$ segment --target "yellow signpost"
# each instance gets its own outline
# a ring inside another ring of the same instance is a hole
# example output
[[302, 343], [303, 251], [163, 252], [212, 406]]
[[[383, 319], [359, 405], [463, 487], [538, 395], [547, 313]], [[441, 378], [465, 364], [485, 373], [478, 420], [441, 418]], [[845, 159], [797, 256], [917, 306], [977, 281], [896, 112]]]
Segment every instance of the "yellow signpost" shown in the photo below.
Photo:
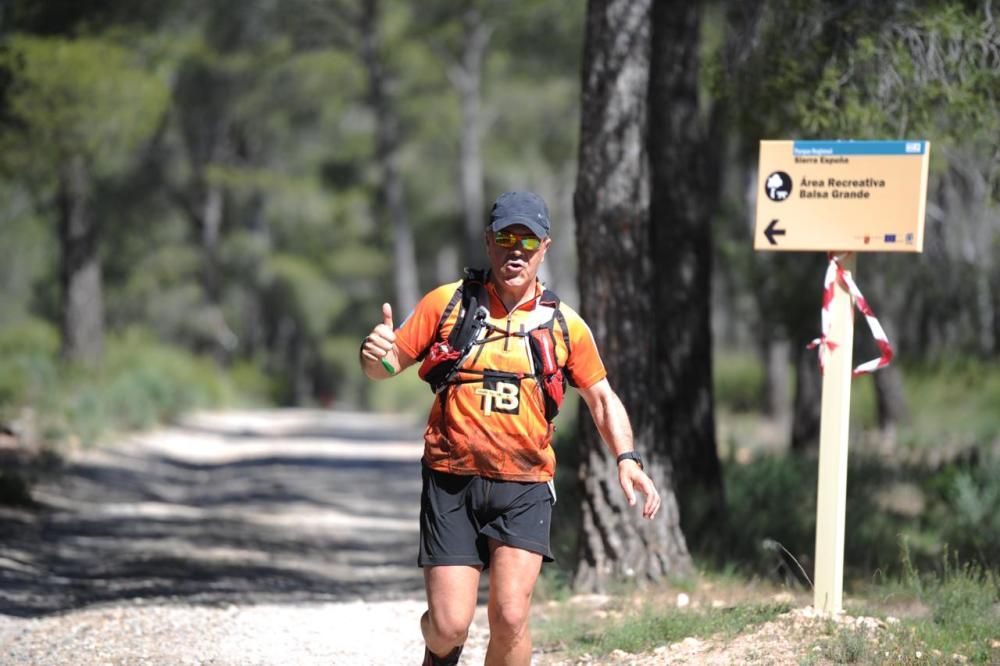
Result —
[[[855, 251], [922, 252], [923, 234], [930, 143], [925, 141], [761, 141], [760, 148], [754, 248], [759, 251], [817, 251], [847, 253], [838, 260], [845, 271], [855, 272]], [[844, 540], [854, 312], [852, 299], [844, 284], [838, 283], [828, 306], [830, 319], [828, 339], [836, 344], [827, 346], [822, 389], [814, 590], [815, 610], [830, 614], [842, 612]]]

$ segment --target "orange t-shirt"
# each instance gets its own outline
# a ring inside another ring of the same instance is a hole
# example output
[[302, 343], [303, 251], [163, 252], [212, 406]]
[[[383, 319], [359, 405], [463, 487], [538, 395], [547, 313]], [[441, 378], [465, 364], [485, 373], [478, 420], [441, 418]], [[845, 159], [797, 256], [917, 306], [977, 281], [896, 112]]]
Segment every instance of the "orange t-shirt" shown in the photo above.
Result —
[[[488, 323], [492, 325], [462, 364], [461, 369], [475, 371], [456, 375], [457, 382], [438, 393], [431, 409], [425, 434], [424, 464], [432, 469], [459, 475], [474, 475], [510, 481], [539, 482], [552, 480], [555, 469], [555, 456], [551, 445], [553, 428], [546, 420], [544, 393], [532, 370], [533, 363], [527, 337], [507, 334], [529, 331], [551, 319], [552, 309], [540, 305], [542, 289], [537, 282], [535, 297], [511, 312], [507, 311], [492, 284], [488, 282], [489, 310]], [[559, 319], [552, 323], [558, 365], [563, 368], [571, 385], [588, 388], [607, 376], [589, 326], [566, 304], [560, 304], [570, 343], [567, 350]], [[436, 341], [446, 340], [457, 319], [460, 307], [455, 307], [438, 332], [438, 322], [462, 281], [457, 281], [439, 287], [427, 294], [396, 332], [396, 345], [407, 355], [417, 359]]]

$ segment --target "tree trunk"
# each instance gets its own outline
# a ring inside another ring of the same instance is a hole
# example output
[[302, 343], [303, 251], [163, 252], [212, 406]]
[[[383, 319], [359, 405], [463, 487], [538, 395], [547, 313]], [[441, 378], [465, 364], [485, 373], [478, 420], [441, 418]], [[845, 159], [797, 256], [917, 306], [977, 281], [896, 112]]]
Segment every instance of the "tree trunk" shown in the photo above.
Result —
[[486, 260], [483, 238], [485, 224], [484, 213], [484, 175], [481, 146], [482, 121], [481, 102], [482, 64], [491, 29], [483, 22], [480, 10], [476, 7], [468, 7], [463, 15], [464, 38], [460, 65], [453, 70], [451, 78], [458, 91], [461, 103], [462, 121], [460, 140], [460, 179], [463, 209], [464, 229], [464, 250], [462, 260], [466, 266], [485, 266]]
[[765, 360], [765, 392], [763, 408], [765, 414], [771, 418], [787, 426], [791, 410], [791, 400], [789, 388], [790, 345], [788, 340], [767, 338], [763, 343], [764, 348], [762, 355]]
[[656, 444], [654, 432], [655, 382], [651, 372], [653, 329], [649, 297], [651, 269], [647, 243], [649, 233], [647, 163], [645, 151], [646, 107], [650, 41], [649, 22], [650, 0], [591, 0], [588, 7], [583, 70], [580, 156], [574, 203], [577, 228], [581, 314], [588, 321], [607, 367], [610, 381], [629, 413], [638, 450], [663, 499], [662, 514], [654, 521], [644, 521], [636, 509], [629, 507], [617, 483], [617, 467], [587, 415], [580, 418], [581, 465], [579, 473], [582, 486], [581, 535], [574, 584], [580, 590], [602, 591], [613, 577], [629, 576], [643, 582], [688, 569], [690, 562], [673, 491], [673, 476], [670, 458]]
[[799, 454], [818, 451], [822, 392], [822, 377], [818, 365], [816, 351], [802, 347], [794, 352], [796, 377], [791, 439], [791, 450]]
[[404, 185], [398, 163], [399, 135], [398, 115], [387, 89], [387, 79], [380, 51], [378, 28], [380, 17], [379, 0], [365, 0], [362, 21], [362, 57], [367, 71], [369, 87], [369, 102], [375, 117], [375, 139], [376, 161], [382, 174], [376, 214], [385, 227], [392, 230], [394, 266], [395, 308], [403, 317], [414, 308], [419, 298], [417, 265], [414, 238], [405, 199]]
[[99, 252], [99, 233], [92, 206], [92, 188], [89, 174], [83, 159], [77, 156], [66, 161], [61, 168], [58, 198], [59, 211], [60, 275], [62, 294], [62, 356], [67, 360], [93, 366], [99, 363], [103, 350], [104, 320], [102, 290], [102, 273]]
[[[906, 293], [894, 286], [898, 283], [894, 277], [894, 258], [876, 255], [867, 258], [871, 264], [871, 269], [864, 272], [864, 284], [859, 284], [878, 316], [881, 325], [894, 349], [900, 349], [896, 322], [901, 320], [910, 304]], [[894, 449], [897, 427], [909, 421], [909, 410], [902, 375], [898, 363], [894, 363], [873, 374], [878, 422], [883, 450], [888, 453]], [[857, 317], [856, 334], [867, 340], [872, 340], [869, 330], [862, 317]], [[872, 348], [873, 355], [878, 352], [871, 343], [866, 346]]]
[[652, 6], [653, 30], [649, 93], [649, 149], [652, 184], [650, 238], [656, 268], [651, 291], [655, 324], [655, 364], [657, 392], [657, 442], [672, 459], [685, 533], [691, 538], [717, 522], [724, 510], [721, 468], [716, 446], [713, 400], [710, 308], [712, 251], [710, 218], [719, 190], [716, 151], [698, 105], [698, 55], [702, 9], [700, 3], [659, 0]]
[[219, 261], [219, 248], [223, 219], [225, 197], [222, 188], [217, 185], [210, 185], [206, 184], [204, 196], [201, 207], [201, 244], [203, 256], [202, 274], [204, 287], [210, 303], [217, 306], [221, 301], [221, 292], [222, 288]]
[[909, 413], [902, 376], [898, 366], [891, 365], [874, 373], [873, 377], [874, 381], [878, 422], [882, 437], [884, 446], [891, 450], [895, 445], [895, 438], [897, 426], [908, 421]]

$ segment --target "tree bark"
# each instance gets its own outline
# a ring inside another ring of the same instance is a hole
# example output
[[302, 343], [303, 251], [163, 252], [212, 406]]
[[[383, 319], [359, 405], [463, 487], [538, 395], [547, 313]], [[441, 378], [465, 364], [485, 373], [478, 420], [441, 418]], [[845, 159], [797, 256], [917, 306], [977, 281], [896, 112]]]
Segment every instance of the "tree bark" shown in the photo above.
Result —
[[[899, 341], [896, 324], [908, 307], [907, 295], [894, 287], [892, 258], [876, 256], [871, 258], [871, 269], [864, 272], [865, 284], [860, 285], [879, 317], [879, 321], [891, 344], [899, 350]], [[909, 411], [903, 379], [898, 363], [894, 363], [872, 374], [875, 391], [877, 419], [884, 451], [889, 452], [894, 449], [897, 427], [909, 421]], [[857, 332], [870, 340], [870, 334], [863, 321]]]
[[64, 359], [92, 366], [99, 364], [103, 351], [104, 321], [102, 287], [102, 272], [99, 251], [99, 232], [92, 205], [92, 187], [90, 175], [82, 157], [76, 156], [69, 159], [62, 165], [58, 192], [60, 257], [60, 278], [62, 294], [62, 354]]
[[653, 329], [650, 296], [651, 261], [648, 253], [649, 215], [648, 167], [645, 148], [647, 91], [650, 44], [650, 0], [592, 0], [588, 5], [583, 71], [579, 165], [574, 201], [582, 316], [588, 321], [606, 364], [609, 381], [620, 396], [630, 416], [637, 448], [663, 499], [662, 514], [654, 521], [643, 521], [638, 511], [628, 506], [617, 483], [617, 468], [587, 414], [580, 417], [581, 464], [579, 471], [582, 486], [581, 535], [574, 584], [580, 590], [602, 591], [612, 578], [627, 576], [643, 582], [688, 569], [690, 561], [673, 492], [673, 473], [669, 457], [656, 444], [654, 421], [656, 386], [651, 370]]
[[799, 454], [818, 451], [820, 427], [820, 420], [822, 393], [822, 377], [819, 369], [815, 350], [811, 350], [803, 348], [794, 351], [796, 376], [791, 436], [791, 450]]
[[789, 388], [790, 345], [788, 340], [783, 338], [773, 339], [769, 338], [763, 341], [762, 357], [765, 362], [765, 392], [763, 408], [764, 413], [771, 418], [787, 426], [790, 419], [791, 398]]
[[184, 66], [179, 72], [175, 93], [178, 103], [178, 118], [191, 173], [190, 181], [173, 193], [173, 197], [191, 222], [202, 256], [199, 272], [206, 299], [211, 306], [218, 307], [222, 299], [222, 277], [219, 262], [219, 246], [227, 213], [225, 191], [221, 185], [210, 182], [207, 174], [209, 167], [231, 163], [233, 158], [231, 107], [239, 84], [233, 75], [217, 67], [202, 62]]
[[478, 7], [469, 6], [463, 16], [464, 35], [460, 65], [454, 69], [451, 78], [458, 91], [461, 104], [462, 120], [460, 139], [460, 179], [463, 209], [464, 229], [464, 255], [462, 259], [467, 266], [485, 265], [486, 261], [483, 238], [485, 224], [484, 213], [484, 173], [481, 146], [482, 123], [481, 100], [482, 66], [484, 56], [489, 39], [490, 29], [484, 22]]
[[713, 205], [720, 193], [716, 151], [698, 103], [698, 55], [702, 10], [701, 3], [659, 0], [652, 7], [653, 32], [649, 92], [649, 150], [652, 181], [650, 245], [657, 264], [651, 291], [655, 324], [655, 364], [657, 393], [657, 440], [671, 458], [677, 475], [676, 487], [685, 533], [691, 538], [720, 519], [725, 507], [721, 471], [716, 445], [712, 381], [711, 314], [710, 310], [712, 250], [710, 223]]
[[376, 161], [380, 168], [381, 178], [376, 215], [392, 233], [394, 267], [395, 307], [403, 316], [413, 310], [419, 298], [417, 265], [414, 238], [405, 196], [405, 190], [398, 161], [398, 151], [400, 143], [398, 115], [388, 89], [387, 77], [381, 55], [378, 30], [381, 12], [379, 0], [365, 0], [362, 18], [362, 58], [366, 68], [369, 86], [368, 96], [370, 105], [375, 117], [375, 139]]

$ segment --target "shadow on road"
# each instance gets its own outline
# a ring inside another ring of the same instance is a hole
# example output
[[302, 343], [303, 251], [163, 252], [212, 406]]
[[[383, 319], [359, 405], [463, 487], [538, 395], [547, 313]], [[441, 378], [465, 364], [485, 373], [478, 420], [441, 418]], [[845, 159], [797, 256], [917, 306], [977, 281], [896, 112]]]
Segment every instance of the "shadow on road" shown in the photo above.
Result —
[[[341, 420], [327, 412], [320, 419], [301, 418], [294, 427], [248, 429], [237, 416], [209, 425], [197, 423], [167, 430], [170, 447], [159, 446], [157, 438], [144, 438], [113, 449], [88, 452], [67, 462], [59, 472], [34, 488], [39, 506], [33, 509], [0, 508], [0, 613], [24, 617], [40, 616], [96, 604], [135, 599], [203, 604], [330, 601], [362, 598], [367, 600], [416, 596], [422, 592], [422, 577], [415, 565], [420, 484], [419, 428], [355, 414]], [[204, 457], [207, 449], [226, 453], [217, 461]]]

